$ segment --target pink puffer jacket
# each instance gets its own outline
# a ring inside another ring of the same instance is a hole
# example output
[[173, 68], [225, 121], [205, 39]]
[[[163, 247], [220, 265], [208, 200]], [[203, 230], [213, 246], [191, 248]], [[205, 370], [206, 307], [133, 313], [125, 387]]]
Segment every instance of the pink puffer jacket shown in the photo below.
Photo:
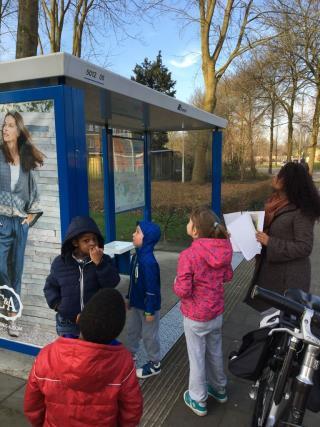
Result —
[[224, 291], [223, 284], [231, 280], [233, 276], [231, 264], [232, 256], [232, 249], [230, 241], [225, 239], [200, 238], [193, 241], [192, 245], [181, 253], [178, 260], [177, 275], [174, 285], [174, 291], [181, 299], [181, 311], [184, 316], [196, 321], [205, 322], [213, 319], [223, 313], [224, 309]]

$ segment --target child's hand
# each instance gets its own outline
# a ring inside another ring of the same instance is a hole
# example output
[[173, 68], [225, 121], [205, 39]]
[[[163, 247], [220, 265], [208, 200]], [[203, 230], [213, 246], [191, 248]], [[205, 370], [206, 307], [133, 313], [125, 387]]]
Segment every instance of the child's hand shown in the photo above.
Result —
[[155, 317], [154, 315], [147, 314], [146, 316], [145, 314], [145, 318], [147, 322], [150, 322], [154, 321]]
[[99, 246], [94, 246], [96, 247], [90, 248], [89, 252], [91, 260], [97, 265], [100, 263], [103, 255], [103, 249], [98, 247]]

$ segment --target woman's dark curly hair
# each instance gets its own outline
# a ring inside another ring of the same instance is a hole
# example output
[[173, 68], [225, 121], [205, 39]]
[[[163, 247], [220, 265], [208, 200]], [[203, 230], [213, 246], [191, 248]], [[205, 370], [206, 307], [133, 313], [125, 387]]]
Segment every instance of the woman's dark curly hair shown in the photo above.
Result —
[[[38, 166], [42, 166], [45, 157], [43, 153], [35, 147], [31, 140], [31, 136], [28, 130], [25, 125], [22, 117], [20, 113], [16, 111], [10, 111], [5, 116], [5, 118], [11, 116], [15, 120], [19, 135], [18, 138], [18, 148], [20, 157], [20, 161], [23, 171], [28, 172]], [[13, 159], [8, 148], [6, 142], [1, 146], [7, 163], [13, 163]], [[3, 131], [4, 123], [2, 127], [2, 133]]]
[[285, 192], [289, 201], [294, 204], [307, 216], [319, 220], [320, 214], [320, 194], [313, 181], [312, 177], [308, 172], [304, 165], [293, 162], [289, 162], [281, 168], [278, 174], [278, 178], [282, 179]]

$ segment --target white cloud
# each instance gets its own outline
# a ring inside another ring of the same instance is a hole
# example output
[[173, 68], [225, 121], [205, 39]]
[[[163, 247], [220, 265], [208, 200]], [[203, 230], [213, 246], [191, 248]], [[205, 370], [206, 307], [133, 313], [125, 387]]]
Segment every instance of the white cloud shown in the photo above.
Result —
[[178, 68], [188, 68], [197, 63], [199, 59], [200, 55], [200, 53], [198, 52], [194, 52], [192, 53], [191, 53], [184, 55], [180, 61], [174, 60], [170, 60], [170, 64], [175, 67]]

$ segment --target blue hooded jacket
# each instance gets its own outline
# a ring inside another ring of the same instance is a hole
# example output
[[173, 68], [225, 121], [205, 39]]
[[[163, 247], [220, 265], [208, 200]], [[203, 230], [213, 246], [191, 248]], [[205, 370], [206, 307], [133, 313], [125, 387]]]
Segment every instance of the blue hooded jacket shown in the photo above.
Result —
[[136, 253], [132, 258], [130, 268], [130, 284], [127, 298], [129, 299], [130, 306], [142, 310], [146, 313], [153, 315], [161, 306], [160, 283], [160, 272], [159, 265], [155, 258], [153, 253], [154, 247], [159, 240], [161, 235], [160, 227], [154, 223], [146, 221], [137, 222], [143, 233], [143, 245], [139, 248], [136, 249]]

